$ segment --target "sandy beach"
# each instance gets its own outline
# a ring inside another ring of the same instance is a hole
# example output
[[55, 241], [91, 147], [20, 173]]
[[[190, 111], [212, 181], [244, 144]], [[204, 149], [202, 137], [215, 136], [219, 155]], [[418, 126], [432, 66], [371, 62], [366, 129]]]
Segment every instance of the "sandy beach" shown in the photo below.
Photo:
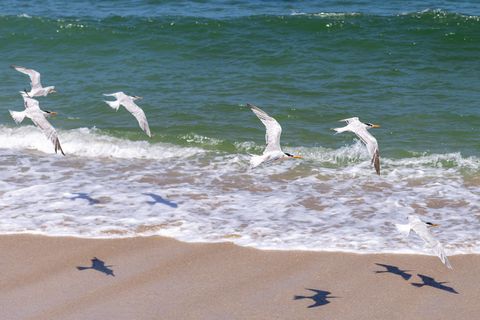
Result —
[[[265, 251], [239, 247], [230, 243], [208, 244], [191, 244], [160, 237], [103, 240], [23, 235], [0, 236], [0, 283], [1, 319], [474, 319], [480, 317], [480, 306], [478, 302], [480, 295], [480, 255], [461, 255], [450, 257], [454, 270], [447, 270], [436, 257], [416, 255], [360, 254], [288, 251]], [[399, 268], [386, 273], [387, 265]]]

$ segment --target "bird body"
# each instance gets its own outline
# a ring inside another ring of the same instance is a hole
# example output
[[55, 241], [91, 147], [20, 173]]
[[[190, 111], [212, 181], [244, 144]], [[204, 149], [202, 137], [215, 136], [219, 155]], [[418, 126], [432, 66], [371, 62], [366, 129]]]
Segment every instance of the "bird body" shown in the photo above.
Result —
[[29, 69], [24, 67], [13, 65], [11, 65], [11, 67], [18, 71], [27, 75], [30, 77], [31, 85], [31, 90], [27, 93], [29, 97], [33, 97], [46, 96], [50, 93], [52, 93], [56, 92], [54, 86], [43, 87], [41, 84], [40, 79], [40, 73], [32, 69]]
[[112, 96], [117, 99], [114, 101], [105, 101], [112, 109], [118, 110], [122, 104], [128, 112], [129, 111], [137, 120], [140, 127], [147, 135], [147, 136], [151, 137], [151, 134], [146, 116], [143, 110], [137, 105], [136, 105], [134, 101], [142, 98], [137, 96], [129, 96], [122, 92], [118, 92], [110, 94], [104, 94], [104, 96]]
[[31, 119], [35, 126], [39, 127], [50, 141], [52, 142], [55, 148], [55, 152], [60, 151], [64, 155], [65, 155], [61, 147], [56, 130], [54, 128], [48, 121], [46, 118], [56, 114], [55, 112], [45, 111], [40, 109], [38, 100], [28, 97], [27, 93], [21, 92], [24, 100], [25, 111], [13, 111], [9, 110], [12, 117], [17, 124], [21, 123], [25, 117]]
[[372, 136], [367, 130], [371, 128], [377, 128], [381, 126], [368, 123], [362, 123], [357, 116], [352, 118], [344, 119], [339, 121], [345, 121], [347, 124], [347, 126], [333, 129], [338, 133], [349, 131], [355, 133], [357, 136], [366, 146], [371, 158], [371, 162], [374, 166], [377, 174], [380, 174], [380, 157], [378, 143], [375, 137]]
[[253, 169], [263, 163], [271, 162], [276, 160], [292, 158], [301, 158], [301, 156], [295, 156], [288, 153], [283, 152], [280, 145], [280, 141], [282, 130], [281, 126], [275, 119], [259, 108], [251, 104], [246, 104], [255, 114], [266, 127], [266, 133], [265, 137], [266, 143], [266, 147], [262, 155], [251, 155], [250, 164]]
[[396, 228], [403, 234], [408, 237], [410, 230], [412, 230], [426, 243], [428, 247], [432, 249], [433, 251], [446, 266], [450, 269], [452, 269], [451, 265], [440, 242], [436, 239], [433, 236], [428, 229], [428, 226], [432, 227], [439, 226], [429, 222], [424, 222], [416, 215], [408, 215], [408, 224], [396, 224]]

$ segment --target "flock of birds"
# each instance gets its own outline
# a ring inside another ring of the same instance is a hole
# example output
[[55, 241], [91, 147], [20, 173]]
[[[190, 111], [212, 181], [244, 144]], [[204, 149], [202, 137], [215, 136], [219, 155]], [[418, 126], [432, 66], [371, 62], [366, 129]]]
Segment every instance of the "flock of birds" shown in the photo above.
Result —
[[[56, 92], [54, 86], [43, 87], [40, 81], [40, 73], [34, 70], [19, 66], [11, 65], [14, 69], [29, 76], [31, 83], [31, 90], [20, 91], [24, 101], [25, 111], [9, 111], [12, 117], [17, 124], [21, 123], [25, 117], [30, 118], [35, 126], [39, 127], [54, 146], [56, 154], [59, 150], [64, 155], [57, 132], [46, 118], [56, 115], [56, 112], [42, 110], [34, 97], [41, 97]], [[264, 111], [253, 104], [246, 104], [265, 126], [266, 130], [266, 147], [262, 155], [251, 155], [250, 162], [252, 169], [264, 163], [285, 159], [293, 159], [302, 158], [301, 156], [283, 152], [280, 143], [280, 139], [282, 131], [281, 125]], [[380, 175], [380, 155], [377, 140], [367, 131], [372, 128], [379, 128], [379, 125], [361, 122], [358, 117], [339, 120], [346, 122], [346, 126], [333, 129], [336, 133], [353, 132], [366, 146], [376, 173]], [[418, 234], [448, 268], [452, 268], [440, 242], [433, 237], [427, 228], [439, 226], [430, 222], [424, 222], [416, 215], [411, 215], [407, 218], [409, 223], [404, 225], [396, 224], [397, 229], [407, 237], [411, 229]], [[143, 98], [138, 96], [129, 96], [122, 92], [117, 92], [103, 95], [114, 97], [115, 101], [105, 101], [110, 107], [116, 110], [123, 105], [136, 119], [141, 129], [151, 138], [151, 134], [145, 112], [134, 102]]]

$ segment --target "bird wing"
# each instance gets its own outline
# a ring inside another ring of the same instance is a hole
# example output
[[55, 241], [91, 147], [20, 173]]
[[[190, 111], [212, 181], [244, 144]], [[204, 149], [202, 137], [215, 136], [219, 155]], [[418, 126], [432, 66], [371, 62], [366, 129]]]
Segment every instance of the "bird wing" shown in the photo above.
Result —
[[361, 126], [352, 126], [351, 130], [359, 137], [366, 146], [368, 150], [373, 159], [375, 155], [379, 150], [378, 147], [378, 143], [375, 137], [372, 136], [365, 127]]
[[448, 259], [443, 247], [440, 242], [437, 241], [437, 244], [432, 248], [433, 252], [437, 255], [445, 266], [450, 269], [453, 269]]
[[432, 250], [448, 268], [452, 268], [449, 262], [445, 252], [442, 245], [430, 232], [427, 227], [425, 223], [418, 219], [418, 221], [414, 221], [411, 225], [412, 228], [419, 236]]
[[280, 140], [282, 129], [279, 123], [275, 119], [271, 117], [265, 112], [259, 108], [251, 104], [247, 104], [255, 114], [259, 118], [266, 128], [266, 137], [265, 135], [266, 143], [266, 147], [264, 152], [277, 151], [281, 151]]
[[138, 106], [128, 97], [127, 99], [122, 99], [121, 102], [124, 106], [137, 120], [142, 130], [150, 137], [151, 137], [151, 135], [147, 119], [145, 114], [143, 110]]
[[341, 122], [347, 122], [347, 124], [358, 122], [360, 122], [358, 117], [351, 117], [353, 118], [348, 118], [340, 120], [338, 121]]
[[26, 74], [30, 77], [32, 90], [33, 89], [40, 88], [42, 87], [40, 80], [40, 73], [32, 69], [29, 69], [24, 67], [12, 65], [11, 67], [20, 72]]
[[34, 110], [38, 110], [40, 111], [39, 103], [38, 100], [24, 96], [23, 95], [25, 109]]
[[378, 148], [377, 149], [374, 154], [372, 158], [372, 163], [374, 164], [374, 168], [375, 168], [377, 174], [380, 175], [380, 156]]
[[41, 112], [42, 111], [38, 111], [33, 112], [29, 113], [30, 118], [34, 124], [42, 130], [45, 135], [53, 144], [55, 148], [56, 153], [58, 149], [64, 155], [65, 155], [61, 147], [56, 130], [52, 126]]

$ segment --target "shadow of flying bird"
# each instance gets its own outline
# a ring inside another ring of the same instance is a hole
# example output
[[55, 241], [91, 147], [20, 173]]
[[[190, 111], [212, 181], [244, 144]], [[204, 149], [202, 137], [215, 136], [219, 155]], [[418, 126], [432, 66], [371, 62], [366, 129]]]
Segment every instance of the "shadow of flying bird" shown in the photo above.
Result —
[[108, 277], [108, 275], [115, 276], [113, 270], [109, 268], [113, 266], [109, 265], [105, 265], [105, 262], [101, 260], [96, 257], [95, 256], [92, 260], [91, 258], [92, 266], [88, 267], [77, 266], [77, 269], [80, 270], [93, 269], [106, 274]]
[[72, 200], [80, 199], [87, 200], [90, 206], [91, 205], [92, 205], [100, 203], [101, 202], [97, 200], [92, 198], [86, 193], [72, 193], [77, 196], [69, 198]]
[[378, 263], [374, 263], [377, 265], [386, 268], [386, 270], [383, 270], [375, 271], [375, 273], [390, 273], [395, 274], [401, 276], [404, 280], [408, 280], [413, 276], [410, 274], [406, 272], [412, 270], [402, 270], [395, 266], [391, 265], [382, 264]]
[[159, 195], [152, 193], [143, 193], [143, 195], [151, 196], [150, 197], [154, 200], [152, 201], [147, 201], [148, 204], [153, 205], [157, 204], [158, 203], [163, 204], [169, 206], [173, 208], [177, 208], [179, 206], [174, 202], [170, 201], [166, 199], [165, 199]]
[[459, 294], [454, 288], [444, 285], [444, 283], [449, 283], [447, 282], [438, 282], [433, 278], [425, 275], [419, 274], [417, 274], [421, 279], [423, 283], [412, 283], [412, 285], [418, 287], [429, 286], [452, 293]]
[[294, 300], [303, 299], [310, 299], [314, 301], [314, 304], [308, 306], [308, 308], [312, 308], [325, 305], [331, 302], [326, 299], [337, 298], [339, 297], [332, 296], [328, 296], [332, 293], [330, 292], [321, 290], [306, 288], [306, 290], [309, 290], [315, 293], [314, 295], [310, 296], [302, 296], [296, 295], [294, 296]]

